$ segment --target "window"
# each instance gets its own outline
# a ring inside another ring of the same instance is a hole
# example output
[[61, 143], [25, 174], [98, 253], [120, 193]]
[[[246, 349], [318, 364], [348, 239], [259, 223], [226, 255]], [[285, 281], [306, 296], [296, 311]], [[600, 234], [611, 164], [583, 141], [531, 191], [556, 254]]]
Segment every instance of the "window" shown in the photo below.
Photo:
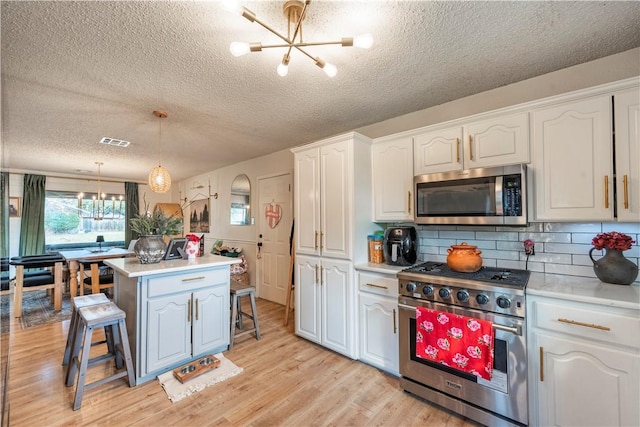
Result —
[[125, 235], [125, 214], [126, 210], [125, 201], [121, 195], [103, 194], [102, 200], [96, 200], [96, 193], [78, 193], [66, 191], [45, 191], [45, 244], [47, 250], [96, 246], [96, 239], [98, 235], [105, 236], [103, 246], [123, 246]]

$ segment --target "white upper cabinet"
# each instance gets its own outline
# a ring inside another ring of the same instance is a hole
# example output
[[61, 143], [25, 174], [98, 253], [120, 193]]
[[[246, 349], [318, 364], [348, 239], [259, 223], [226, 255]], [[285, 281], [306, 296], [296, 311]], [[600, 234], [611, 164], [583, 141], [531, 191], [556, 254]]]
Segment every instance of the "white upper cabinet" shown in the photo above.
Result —
[[[297, 254], [311, 255], [359, 261], [366, 259], [366, 233], [374, 228], [370, 220], [371, 204], [371, 140], [355, 133], [350, 133], [294, 149], [295, 223], [295, 242]], [[365, 249], [364, 255], [360, 252]]]
[[615, 153], [617, 198], [616, 196], [617, 217], [619, 221], [627, 221], [636, 222], [640, 221], [640, 89], [636, 88], [614, 94]]
[[463, 169], [462, 149], [461, 144], [463, 134], [461, 126], [423, 133], [414, 137], [414, 171], [415, 175], [461, 170]]
[[508, 115], [470, 123], [464, 126], [464, 135], [463, 139], [465, 143], [464, 156], [464, 169], [489, 167], [523, 163], [528, 163], [530, 159], [529, 152], [529, 117], [527, 112]]
[[533, 145], [533, 160], [532, 165], [535, 176], [535, 220], [541, 221], [572, 220], [570, 221], [610, 220], [614, 218], [613, 193], [613, 170], [611, 98], [608, 94], [563, 103], [532, 111]]
[[399, 221], [413, 221], [413, 142], [411, 136], [407, 136], [375, 143], [372, 147], [372, 164], [374, 221], [378, 222]]
[[416, 175], [453, 171], [475, 168], [499, 166], [529, 162], [529, 119], [527, 111], [510, 114], [503, 114], [487, 119], [471, 121], [460, 126], [431, 131], [417, 135], [414, 139], [414, 171]]

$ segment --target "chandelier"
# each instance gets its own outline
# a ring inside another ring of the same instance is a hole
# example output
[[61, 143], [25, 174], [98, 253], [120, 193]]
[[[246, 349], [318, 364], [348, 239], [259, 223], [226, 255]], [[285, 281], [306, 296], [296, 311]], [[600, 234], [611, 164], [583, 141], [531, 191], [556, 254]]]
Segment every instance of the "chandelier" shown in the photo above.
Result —
[[284, 41], [284, 43], [267, 45], [257, 42], [252, 43], [234, 42], [230, 44], [230, 52], [237, 57], [252, 52], [259, 52], [267, 48], [287, 48], [281, 62], [277, 67], [277, 73], [283, 77], [287, 75], [291, 52], [294, 48], [309, 58], [330, 77], [334, 77], [337, 73], [337, 68], [332, 64], [310, 54], [304, 48], [309, 46], [328, 45], [336, 44], [345, 47], [356, 47], [367, 48], [371, 47], [373, 40], [372, 36], [368, 34], [355, 37], [342, 38], [338, 41], [308, 42], [303, 41], [303, 22], [306, 17], [306, 10], [311, 1], [290, 0], [285, 2], [283, 8], [284, 15], [287, 20], [287, 32], [286, 36], [275, 30], [257, 18], [254, 12], [232, 0], [226, 0], [225, 8], [244, 17], [249, 21], [257, 23]]
[[[158, 193], [165, 193], [170, 190], [171, 183], [171, 179], [168, 171], [163, 167], [161, 165], [159, 160], [159, 164], [157, 167], [153, 168], [148, 177], [148, 183], [152, 191]], [[167, 117], [167, 111], [155, 110], [152, 113], [159, 118], [159, 158], [162, 158], [161, 135], [161, 125], [162, 119]]]
[[123, 196], [119, 195], [117, 204], [116, 202], [116, 197], [112, 195], [110, 199], [111, 203], [110, 204], [106, 202], [107, 195], [102, 192], [101, 183], [101, 167], [104, 162], [94, 162], [98, 167], [98, 178], [97, 193], [91, 197], [91, 200], [85, 202], [90, 203], [90, 207], [85, 204], [84, 195], [82, 192], [78, 194], [78, 210], [80, 218], [91, 219], [97, 221], [101, 221], [104, 219], [118, 219], [124, 216], [122, 206]]

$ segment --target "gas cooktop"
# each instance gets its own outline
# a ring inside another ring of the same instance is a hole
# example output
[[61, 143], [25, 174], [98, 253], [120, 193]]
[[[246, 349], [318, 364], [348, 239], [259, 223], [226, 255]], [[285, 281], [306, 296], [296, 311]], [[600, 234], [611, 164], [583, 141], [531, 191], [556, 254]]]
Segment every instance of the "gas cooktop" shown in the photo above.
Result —
[[490, 267], [482, 267], [479, 271], [472, 273], [457, 272], [450, 269], [446, 263], [434, 262], [430, 261], [402, 270], [403, 272], [433, 276], [470, 280], [493, 284], [499, 286], [509, 286], [525, 288], [530, 275], [530, 271], [514, 269]]

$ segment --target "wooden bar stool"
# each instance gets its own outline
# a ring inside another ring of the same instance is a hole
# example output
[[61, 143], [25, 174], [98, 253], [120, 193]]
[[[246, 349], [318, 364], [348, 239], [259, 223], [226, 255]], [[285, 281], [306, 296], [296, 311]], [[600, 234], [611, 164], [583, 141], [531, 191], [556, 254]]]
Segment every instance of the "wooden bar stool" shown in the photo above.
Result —
[[[254, 333], [258, 341], [261, 338], [254, 293], [256, 288], [240, 281], [231, 280], [230, 288], [232, 313], [231, 314], [231, 326], [229, 350], [233, 349], [234, 339], [247, 334]], [[242, 330], [242, 319], [243, 315], [253, 321], [253, 328], [236, 333], [236, 325]], [[251, 314], [242, 311], [241, 304], [241, 296], [249, 296], [251, 307]]]
[[[102, 293], [92, 294], [84, 296], [74, 297], [72, 300], [72, 310], [69, 328], [68, 330], [67, 339], [62, 365], [66, 367], [69, 363], [71, 352], [75, 339], [79, 313], [78, 309], [83, 307], [110, 302], [106, 295]], [[105, 343], [105, 341], [99, 341], [92, 344], [97, 345]], [[105, 333], [107, 332], [108, 328], [105, 328]]]
[[[84, 391], [126, 376], [130, 387], [135, 385], [134, 371], [130, 351], [125, 320], [126, 314], [113, 302], [87, 306], [78, 309], [79, 315], [66, 380], [66, 386], [73, 385], [77, 370], [77, 381], [73, 409], [76, 410], [80, 408]], [[107, 327], [111, 329], [108, 339], [112, 340], [111, 350], [104, 354], [90, 359], [93, 329]], [[87, 368], [91, 365], [102, 362], [109, 361], [115, 359], [116, 373], [86, 385]]]

